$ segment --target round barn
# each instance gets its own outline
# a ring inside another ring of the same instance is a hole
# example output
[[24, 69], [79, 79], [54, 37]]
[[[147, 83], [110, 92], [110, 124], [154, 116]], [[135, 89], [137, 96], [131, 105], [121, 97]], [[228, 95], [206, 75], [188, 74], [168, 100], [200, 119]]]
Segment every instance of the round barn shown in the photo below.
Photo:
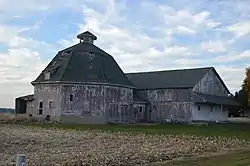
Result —
[[65, 123], [105, 123], [108, 121], [116, 121], [123, 122], [130, 120], [129, 115], [133, 102], [133, 91], [134, 87], [130, 82], [112, 56], [95, 46], [94, 41], [98, 38], [88, 31], [76, 36], [80, 41], [79, 43], [63, 50], [59, 52], [37, 78], [31, 83], [34, 87], [34, 109], [33, 114], [40, 116], [49, 116], [53, 119]]

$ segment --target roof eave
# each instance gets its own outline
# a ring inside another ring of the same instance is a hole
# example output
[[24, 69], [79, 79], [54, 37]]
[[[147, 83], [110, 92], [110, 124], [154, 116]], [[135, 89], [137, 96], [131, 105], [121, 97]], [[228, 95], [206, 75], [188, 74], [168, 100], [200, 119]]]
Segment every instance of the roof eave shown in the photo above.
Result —
[[[240, 106], [240, 104], [236, 101], [230, 98], [225, 96], [225, 99], [226, 97], [228, 100], [232, 100], [230, 102], [226, 101], [227, 102], [216, 102], [221, 100], [216, 100], [215, 102], [206, 100], [206, 97], [203, 97], [196, 93], [192, 93], [201, 99], [203, 101], [195, 101], [195, 100], [192, 102], [197, 103], [212, 104], [222, 105], [233, 106]], [[215, 96], [218, 97], [224, 97], [224, 96]], [[214, 96], [213, 94], [212, 96]]]
[[141, 91], [154, 90], [167, 89], [191, 89], [194, 87], [166, 87], [152, 88], [137, 88], [136, 86], [135, 90]]
[[82, 84], [89, 85], [87, 84], [92, 85], [104, 85], [109, 86], [107, 85], [114, 86], [129, 88], [134, 89], [137, 87], [132, 86], [117, 84], [104, 83], [94, 82], [82, 82], [66, 81], [39, 81], [41, 82], [37, 81], [35, 81], [31, 83], [33, 84], [31, 85], [42, 84]]
[[240, 106], [240, 104], [236, 103], [222, 103], [212, 102], [206, 101], [202, 102], [198, 101], [194, 103], [205, 104], [211, 104], [220, 105], [233, 106]]

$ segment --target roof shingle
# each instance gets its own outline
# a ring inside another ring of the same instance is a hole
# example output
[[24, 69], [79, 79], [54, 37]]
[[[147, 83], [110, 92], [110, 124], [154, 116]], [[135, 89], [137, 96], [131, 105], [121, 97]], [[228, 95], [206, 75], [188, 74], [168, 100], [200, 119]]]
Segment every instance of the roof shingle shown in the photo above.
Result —
[[219, 104], [231, 106], [239, 106], [240, 104], [238, 102], [231, 98], [226, 96], [219, 96], [211, 95], [200, 93], [194, 92], [195, 95], [194, 96], [193, 101], [197, 103], [204, 103], [215, 104]]
[[207, 67], [203, 68], [184, 69], [176, 70], [171, 70], [161, 71], [147, 72], [131, 73], [127, 73], [126, 75], [131, 82], [136, 88], [140, 90], [153, 89], [170, 88], [168, 89], [187, 88], [191, 88], [195, 86], [198, 82], [209, 70], [213, 69], [213, 67]]
[[[32, 84], [39, 83], [53, 82], [57, 81], [66, 82], [74, 82], [101, 83], [117, 85], [129, 87], [133, 87], [133, 86], [125, 75], [122, 70], [116, 62], [113, 57], [94, 45], [93, 44], [81, 42], [64, 50], [58, 52], [58, 53], [52, 60], [45, 69], [36, 79]], [[50, 72], [50, 80], [44, 80], [44, 73]]]

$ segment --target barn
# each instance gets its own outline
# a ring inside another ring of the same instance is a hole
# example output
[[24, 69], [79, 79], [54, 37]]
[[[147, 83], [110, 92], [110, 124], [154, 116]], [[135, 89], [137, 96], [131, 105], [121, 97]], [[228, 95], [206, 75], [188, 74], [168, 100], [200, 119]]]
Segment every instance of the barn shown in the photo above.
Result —
[[16, 99], [16, 111], [28, 114], [34, 116], [41, 116], [48, 117], [52, 120], [64, 123], [101, 124], [110, 122], [115, 123], [129, 123], [150, 122], [173, 121], [183, 122], [202, 121], [227, 121], [227, 110], [228, 106], [237, 105], [235, 101], [228, 97], [229, 91], [219, 75], [213, 67], [189, 69], [133, 73], [124, 73], [112, 56], [93, 44], [97, 37], [88, 31], [78, 35], [79, 43], [63, 50], [59, 51], [53, 59], [32, 83], [34, 87], [34, 94], [30, 96], [28, 101], [20, 100], [26, 97], [20, 97]]
[[228, 97], [230, 93], [222, 79], [213, 67], [206, 67], [204, 68], [182, 69], [178, 70], [156, 71], [152, 72], [130, 73], [125, 74], [134, 86], [137, 86], [135, 91], [149, 101], [149, 105], [147, 106], [148, 114], [147, 120], [155, 122], [164, 120], [173, 121], [191, 122], [192, 121], [227, 121], [228, 115], [227, 107], [236, 106], [239, 104], [232, 99]]

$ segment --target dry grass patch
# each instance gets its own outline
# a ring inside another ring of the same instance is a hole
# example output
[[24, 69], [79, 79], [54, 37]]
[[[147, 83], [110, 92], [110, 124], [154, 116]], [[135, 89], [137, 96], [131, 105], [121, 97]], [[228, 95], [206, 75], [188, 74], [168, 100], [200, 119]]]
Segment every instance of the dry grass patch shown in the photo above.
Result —
[[40, 164], [47, 165], [57, 164], [64, 165], [72, 165], [77, 162], [81, 163], [84, 165], [132, 165], [139, 164], [146, 165], [153, 162], [170, 160], [178, 157], [197, 156], [209, 152], [214, 152], [228, 150], [235, 148], [247, 146], [250, 142], [234, 138], [212, 137], [181, 135], [149, 135], [141, 133], [135, 133], [99, 131], [95, 130], [89, 131], [62, 130], [58, 129], [47, 129], [43, 128], [19, 125], [2, 124], [0, 127], [0, 154], [1, 156], [0, 163], [6, 164], [14, 161], [17, 153], [22, 153], [26, 154], [30, 165], [36, 165]]

